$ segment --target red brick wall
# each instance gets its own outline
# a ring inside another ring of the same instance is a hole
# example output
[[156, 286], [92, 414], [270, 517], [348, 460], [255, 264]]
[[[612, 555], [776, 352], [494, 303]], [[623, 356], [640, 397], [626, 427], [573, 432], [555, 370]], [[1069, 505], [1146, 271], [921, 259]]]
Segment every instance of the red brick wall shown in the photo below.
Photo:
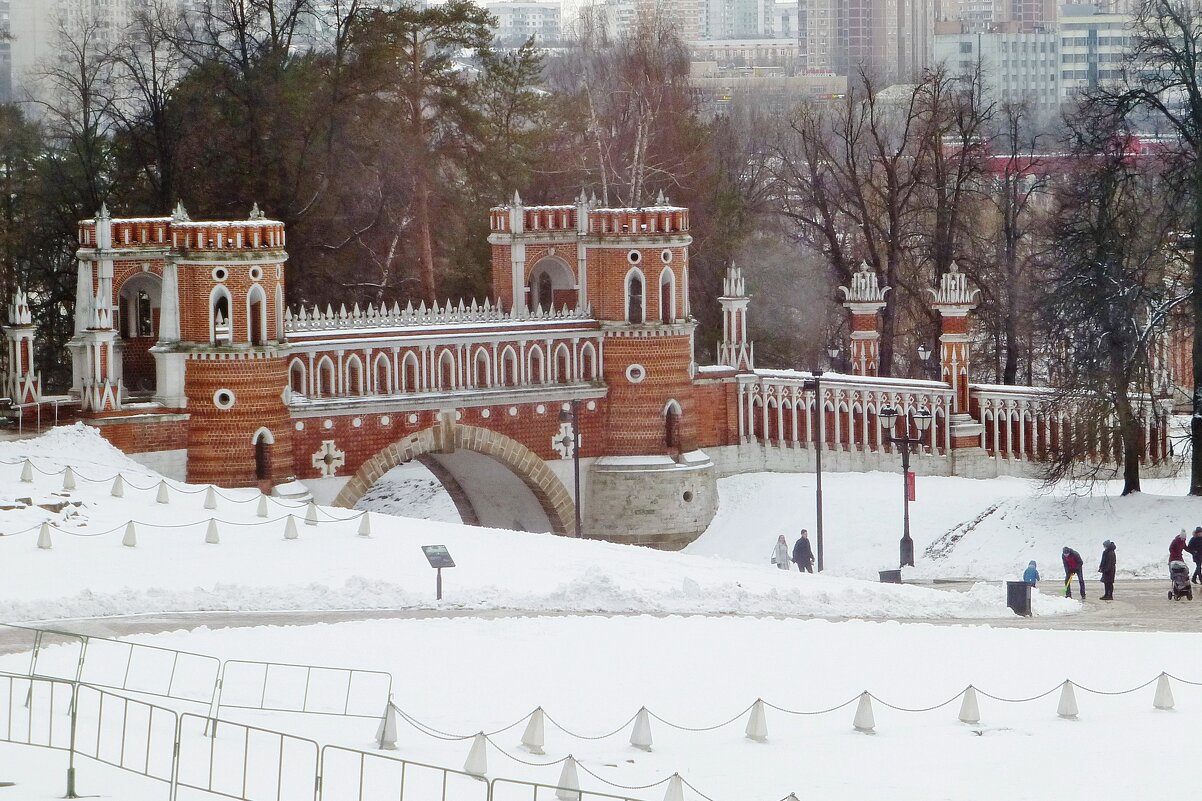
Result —
[[[255, 449], [251, 438], [260, 427], [268, 427], [276, 443], [268, 448], [272, 460], [270, 480], [274, 484], [292, 478], [292, 465], [290, 461], [292, 428], [288, 410], [281, 397], [287, 382], [286, 363], [283, 358], [263, 359], [191, 359], [187, 360], [185, 377], [191, 421], [188, 442], [188, 480], [197, 483], [214, 483], [226, 486], [259, 486], [255, 473]], [[228, 389], [235, 394], [235, 404], [228, 410], [219, 409], [214, 402], [214, 394], [220, 389]]]
[[140, 417], [127, 422], [119, 422], [107, 423], [96, 428], [100, 434], [115, 447], [126, 453], [140, 453], [182, 449], [186, 446], [188, 435], [188, 420], [180, 420], [159, 422]]
[[[675, 277], [675, 306], [677, 319], [684, 317], [685, 301], [685, 274], [687, 267], [687, 248], [640, 247], [636, 248], [607, 247], [589, 249], [588, 289], [595, 316], [604, 320], [626, 320], [625, 283], [627, 274], [633, 267], [628, 258], [629, 250], [638, 250], [641, 256], [638, 268], [644, 275], [644, 290], [645, 320], [654, 322], [661, 320], [660, 275], [665, 267], [671, 269]], [[672, 262], [666, 265], [660, 255], [664, 250], [672, 251]]]
[[[230, 295], [233, 343], [249, 343], [249, 332], [246, 300], [251, 287], [257, 282], [263, 287], [266, 305], [266, 340], [276, 340], [276, 286], [283, 283], [283, 278], [276, 280], [277, 264], [257, 265], [264, 271], [261, 280], [256, 282], [250, 278], [251, 267], [233, 262], [215, 262], [203, 265], [187, 264], [179, 266], [178, 275], [181, 306], [180, 323], [182, 340], [190, 342], [209, 342], [209, 300], [214, 287], [219, 283], [223, 283]], [[218, 282], [212, 276], [213, 269], [220, 266], [227, 268], [228, 276], [224, 282]]]
[[[140, 337], [121, 340], [122, 349], [121, 356], [123, 386], [130, 391], [139, 391], [144, 388], [151, 389], [155, 388], [156, 376], [155, 360], [149, 350], [157, 341], [157, 337]], [[157, 330], [157, 311], [155, 321]]]
[[492, 262], [493, 296], [499, 298], [504, 308], [509, 311], [513, 306], [511, 247], [507, 245], [492, 245]]
[[738, 442], [737, 385], [732, 381], [725, 382], [708, 382], [696, 385], [693, 391], [696, 404], [698, 446], [702, 448], [735, 444]]
[[[688, 450], [696, 446], [698, 431], [693, 385], [688, 373], [691, 360], [690, 339], [686, 336], [667, 337], [608, 337], [605, 342], [604, 378], [610, 389], [606, 452], [615, 455], [663, 454], [667, 452], [663, 411], [668, 401], [673, 398], [680, 404], [682, 413], [680, 435], [683, 449]], [[641, 364], [646, 369], [646, 376], [641, 383], [631, 383], [626, 374], [628, 365]]]

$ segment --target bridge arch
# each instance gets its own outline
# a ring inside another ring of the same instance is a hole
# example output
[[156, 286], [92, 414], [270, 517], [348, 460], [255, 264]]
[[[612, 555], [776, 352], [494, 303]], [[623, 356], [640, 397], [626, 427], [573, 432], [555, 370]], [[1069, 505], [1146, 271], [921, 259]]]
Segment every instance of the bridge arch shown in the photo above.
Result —
[[555, 534], [574, 534], [574, 506], [572, 498], [564, 485], [543, 460], [520, 443], [503, 434], [482, 428], [445, 421], [440, 425], [417, 432], [387, 446], [365, 462], [339, 493], [332, 505], [351, 509], [375, 483], [393, 467], [427, 455], [449, 454], [457, 450], [464, 450], [488, 456], [508, 469], [529, 488], [548, 519]]

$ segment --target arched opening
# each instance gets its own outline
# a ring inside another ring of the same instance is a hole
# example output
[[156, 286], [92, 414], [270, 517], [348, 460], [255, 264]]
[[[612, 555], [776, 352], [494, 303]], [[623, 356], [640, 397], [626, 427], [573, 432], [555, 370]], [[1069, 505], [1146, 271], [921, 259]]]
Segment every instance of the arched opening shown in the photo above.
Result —
[[254, 284], [248, 293], [247, 300], [248, 341], [254, 345], [265, 345], [267, 328], [266, 298], [262, 287]]
[[586, 343], [581, 347], [580, 356], [580, 376], [582, 380], [591, 381], [596, 381], [598, 378], [598, 370], [596, 356], [596, 351], [591, 343]]
[[500, 385], [508, 387], [514, 387], [518, 385], [519, 378], [518, 359], [514, 349], [510, 346], [506, 346], [502, 354], [501, 363], [501, 370]]
[[665, 447], [669, 453], [679, 453], [681, 449], [681, 408], [678, 402], [673, 399], [668, 401], [664, 409], [665, 433]]
[[412, 351], [407, 351], [404, 356], [401, 365], [401, 379], [402, 383], [401, 392], [417, 392], [420, 388], [420, 384], [419, 380], [420, 370], [417, 358]]
[[391, 363], [387, 355], [383, 353], [377, 355], [374, 361], [374, 391], [378, 394], [392, 394], [393, 390]]
[[363, 383], [363, 378], [364, 372], [362, 362], [357, 355], [352, 355], [346, 361], [344, 386], [348, 394], [361, 395], [365, 394], [365, 389]]
[[213, 289], [210, 300], [210, 343], [216, 345], [230, 345], [233, 341], [233, 325], [230, 315], [231, 304], [228, 290], [223, 286], [219, 285]]
[[555, 350], [555, 381], [558, 383], [569, 383], [572, 381], [571, 360], [571, 355], [566, 345], [561, 343]]
[[486, 388], [491, 385], [490, 376], [490, 360], [487, 351], [483, 348], [477, 349], [474, 364], [475, 369], [473, 377], [474, 385], [479, 388]]
[[454, 390], [457, 386], [455, 371], [455, 363], [454, 358], [450, 350], [442, 350], [438, 360], [439, 389], [443, 391]]
[[626, 322], [633, 324], [641, 324], [645, 322], [644, 287], [644, 276], [638, 269], [633, 269], [628, 272], [625, 285], [626, 295]]
[[315, 397], [320, 398], [335, 395], [337, 391], [337, 387], [335, 379], [336, 374], [334, 364], [328, 356], [323, 356], [317, 366], [315, 378]]
[[304, 363], [299, 359], [293, 359], [290, 364], [289, 369], [289, 385], [293, 394], [304, 395], [308, 395]]
[[527, 286], [529, 308], [539, 308], [546, 310], [568, 307], [574, 309], [577, 305], [577, 286], [575, 276], [567, 263], [558, 257], [548, 256], [535, 263], [531, 269]]
[[528, 383], [533, 384], [540, 384], [545, 383], [544, 362], [543, 354], [541, 348], [537, 346], [533, 346], [530, 351], [528, 370]]
[[661, 322], [665, 324], [671, 323], [676, 318], [675, 307], [675, 281], [674, 274], [670, 268], [664, 268], [660, 276], [660, 291], [659, 295], [660, 315]]
[[271, 479], [271, 459], [270, 446], [274, 444], [274, 438], [269, 429], [263, 427], [256, 432], [253, 439], [255, 463], [255, 476], [258, 481], [265, 481]]
[[118, 292], [117, 327], [121, 337], [120, 349], [122, 381], [128, 393], [153, 393], [157, 387], [155, 359], [150, 350], [158, 340], [161, 305], [161, 280], [154, 273], [139, 273], [131, 277], [122, 284]]

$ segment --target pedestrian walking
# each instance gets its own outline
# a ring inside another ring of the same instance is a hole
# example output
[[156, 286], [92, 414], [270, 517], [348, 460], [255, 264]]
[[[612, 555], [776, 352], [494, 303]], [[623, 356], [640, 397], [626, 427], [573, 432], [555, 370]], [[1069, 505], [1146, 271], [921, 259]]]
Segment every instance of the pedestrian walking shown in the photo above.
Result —
[[790, 561], [788, 544], [785, 535], [779, 535], [771, 557], [771, 563], [783, 570], [789, 570], [789, 563]]
[[1079, 583], [1081, 600], [1086, 598], [1083, 574], [1083, 560], [1080, 554], [1072, 548], [1065, 546], [1062, 550], [1062, 563], [1065, 573], [1065, 598], [1072, 598], [1071, 584], [1073, 576], [1077, 577]]
[[1183, 528], [1178, 535], [1171, 541], [1169, 548], [1169, 555], [1168, 560], [1170, 563], [1176, 561], [1184, 562], [1184, 554], [1187, 544], [1186, 533]]
[[1195, 528], [1194, 533], [1186, 545], [1186, 550], [1191, 554], [1195, 566], [1191, 581], [1195, 583], [1202, 583], [1202, 525]]
[[1113, 588], [1116, 569], [1116, 546], [1111, 540], [1105, 540], [1104, 548], [1098, 570], [1101, 575], [1104, 591], [1101, 600], [1113, 601]]
[[793, 550], [792, 558], [793, 562], [797, 564], [799, 571], [804, 572], [813, 573], [814, 555], [810, 543], [807, 530], [802, 529], [799, 538], [795, 544]]
[[1037, 564], [1035, 560], [1031, 560], [1028, 565], [1023, 574], [1023, 581], [1028, 585], [1033, 587], [1037, 585], [1040, 578], [1037, 568]]

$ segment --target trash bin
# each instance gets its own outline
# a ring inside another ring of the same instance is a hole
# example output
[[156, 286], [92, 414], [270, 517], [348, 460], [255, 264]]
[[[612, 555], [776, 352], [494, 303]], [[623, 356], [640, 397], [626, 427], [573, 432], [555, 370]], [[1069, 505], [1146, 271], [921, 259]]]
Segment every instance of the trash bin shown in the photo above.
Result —
[[887, 583], [902, 584], [901, 569], [894, 569], [892, 570], [885, 570], [879, 571], [880, 579], [880, 583]]
[[1019, 616], [1032, 616], [1031, 605], [1031, 586], [1022, 581], [1007, 581], [1007, 606]]

